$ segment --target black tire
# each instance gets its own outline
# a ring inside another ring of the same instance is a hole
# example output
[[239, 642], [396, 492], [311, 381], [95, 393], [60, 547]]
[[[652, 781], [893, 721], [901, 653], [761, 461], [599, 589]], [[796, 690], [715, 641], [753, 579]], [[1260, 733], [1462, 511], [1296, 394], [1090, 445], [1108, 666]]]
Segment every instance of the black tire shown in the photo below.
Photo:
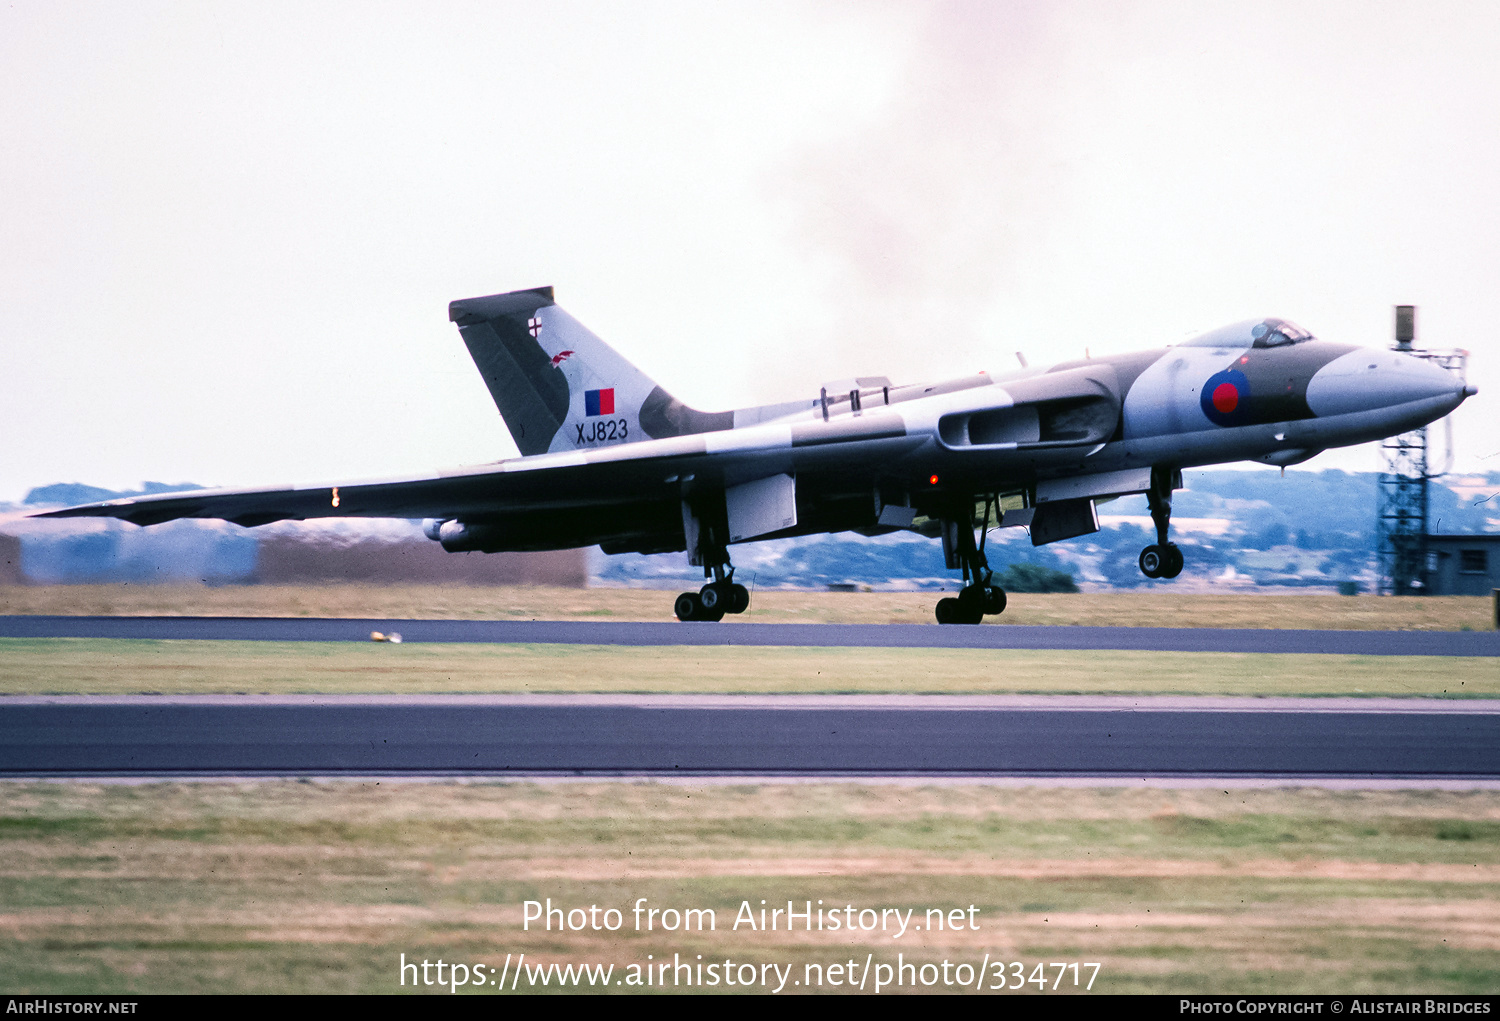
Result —
[[725, 591], [716, 583], [703, 586], [699, 593], [699, 603], [703, 611], [709, 614], [716, 612], [722, 613], [728, 601]]
[[957, 598], [965, 618], [982, 618], [985, 611], [986, 595], [984, 588], [977, 585], [970, 585], [962, 589]]
[[684, 592], [677, 597], [674, 604], [674, 611], [679, 621], [691, 621], [700, 619], [701, 609], [698, 593], [690, 592]]
[[1138, 563], [1142, 574], [1151, 579], [1161, 578], [1165, 559], [1162, 547], [1154, 544], [1144, 548], [1140, 555]]
[[1180, 549], [1174, 544], [1168, 544], [1165, 548], [1165, 562], [1160, 576], [1165, 579], [1172, 579], [1179, 576], [1184, 567], [1184, 556]]
[[733, 583], [730, 587], [730, 597], [727, 612], [733, 614], [743, 613], [748, 607], [750, 600], [750, 595], [748, 590], [745, 586]]
[[[939, 601], [937, 609], [939, 623], [964, 624], [972, 625], [981, 623], [983, 618], [983, 596], [978, 588], [971, 586], [962, 590], [957, 598], [946, 598]], [[944, 604], [950, 604], [945, 612]]]
[[1007, 604], [1007, 596], [1003, 589], [992, 585], [985, 588], [984, 612], [991, 615], [997, 615], [1003, 612]]

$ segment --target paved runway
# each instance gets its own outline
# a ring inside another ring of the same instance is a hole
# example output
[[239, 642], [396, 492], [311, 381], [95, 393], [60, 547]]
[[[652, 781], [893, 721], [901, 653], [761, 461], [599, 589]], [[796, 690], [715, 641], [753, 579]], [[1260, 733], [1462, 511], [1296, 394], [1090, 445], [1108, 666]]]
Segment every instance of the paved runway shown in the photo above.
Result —
[[347, 775], [757, 775], [1231, 778], [1500, 779], [1500, 706], [1481, 701], [1060, 698], [824, 697], [435, 696], [426, 698], [354, 696], [54, 697], [0, 699], [0, 776]]
[[1358, 654], [1380, 655], [1500, 656], [1500, 632], [1299, 630], [986, 625], [979, 626], [729, 623], [345, 619], [307, 618], [0, 616], [0, 637], [61, 637], [299, 641], [368, 641], [371, 631], [398, 631], [406, 641], [431, 642], [546, 643], [638, 646], [691, 645], [958, 648]]

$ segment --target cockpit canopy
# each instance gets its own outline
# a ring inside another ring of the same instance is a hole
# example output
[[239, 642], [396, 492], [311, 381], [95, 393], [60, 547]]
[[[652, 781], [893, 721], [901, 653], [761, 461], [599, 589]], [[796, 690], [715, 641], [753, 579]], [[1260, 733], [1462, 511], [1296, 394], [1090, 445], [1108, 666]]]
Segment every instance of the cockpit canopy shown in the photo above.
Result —
[[1184, 346], [1223, 348], [1269, 348], [1299, 343], [1314, 339], [1313, 335], [1290, 321], [1276, 318], [1268, 318], [1259, 320], [1250, 320], [1219, 328], [1184, 342]]

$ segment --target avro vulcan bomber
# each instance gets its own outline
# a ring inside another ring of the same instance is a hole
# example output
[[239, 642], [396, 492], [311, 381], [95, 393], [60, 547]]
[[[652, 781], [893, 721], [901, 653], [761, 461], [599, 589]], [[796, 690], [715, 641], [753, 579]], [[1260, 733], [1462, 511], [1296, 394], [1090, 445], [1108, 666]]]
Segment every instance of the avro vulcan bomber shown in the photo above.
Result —
[[205, 490], [122, 499], [48, 512], [45, 517], [106, 516], [146, 525], [187, 517], [224, 519], [249, 528], [280, 520], [335, 516], [422, 518], [426, 535], [450, 551], [526, 551], [600, 545], [606, 553], [683, 551], [704, 573], [704, 586], [676, 597], [675, 612], [684, 621], [716, 621], [747, 609], [748, 591], [735, 581], [730, 549], [739, 543], [845, 530], [873, 535], [908, 529], [941, 541], [948, 568], [964, 575], [962, 591], [937, 603], [939, 623], [976, 623], [1006, 607], [985, 556], [985, 538], [992, 527], [1026, 527], [1036, 546], [1096, 532], [1099, 501], [1144, 492], [1158, 533], [1138, 561], [1147, 578], [1173, 578], [1183, 569], [1183, 554], [1169, 538], [1171, 500], [1184, 468], [1244, 460], [1284, 466], [1305, 461], [1324, 449], [1376, 440], [1420, 427], [1447, 414], [1477, 391], [1441, 368], [1406, 354], [1323, 341], [1286, 320], [1271, 318], [1235, 323], [1166, 349], [1072, 361], [996, 379], [984, 374], [926, 384], [897, 385], [880, 376], [829, 383], [816, 397], [724, 412], [701, 412], [678, 401], [554, 303], [551, 287], [455, 301], [448, 308], [522, 457], [406, 478], [289, 488]]

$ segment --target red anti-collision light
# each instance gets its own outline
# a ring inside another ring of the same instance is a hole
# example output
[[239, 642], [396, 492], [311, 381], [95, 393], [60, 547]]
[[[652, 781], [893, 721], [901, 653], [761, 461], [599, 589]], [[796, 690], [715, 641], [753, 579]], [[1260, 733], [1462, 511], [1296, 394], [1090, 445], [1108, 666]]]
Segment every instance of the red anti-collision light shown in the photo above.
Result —
[[939, 481], [939, 475], [934, 474], [929, 477], [929, 483], [932, 485], [937, 485]]

